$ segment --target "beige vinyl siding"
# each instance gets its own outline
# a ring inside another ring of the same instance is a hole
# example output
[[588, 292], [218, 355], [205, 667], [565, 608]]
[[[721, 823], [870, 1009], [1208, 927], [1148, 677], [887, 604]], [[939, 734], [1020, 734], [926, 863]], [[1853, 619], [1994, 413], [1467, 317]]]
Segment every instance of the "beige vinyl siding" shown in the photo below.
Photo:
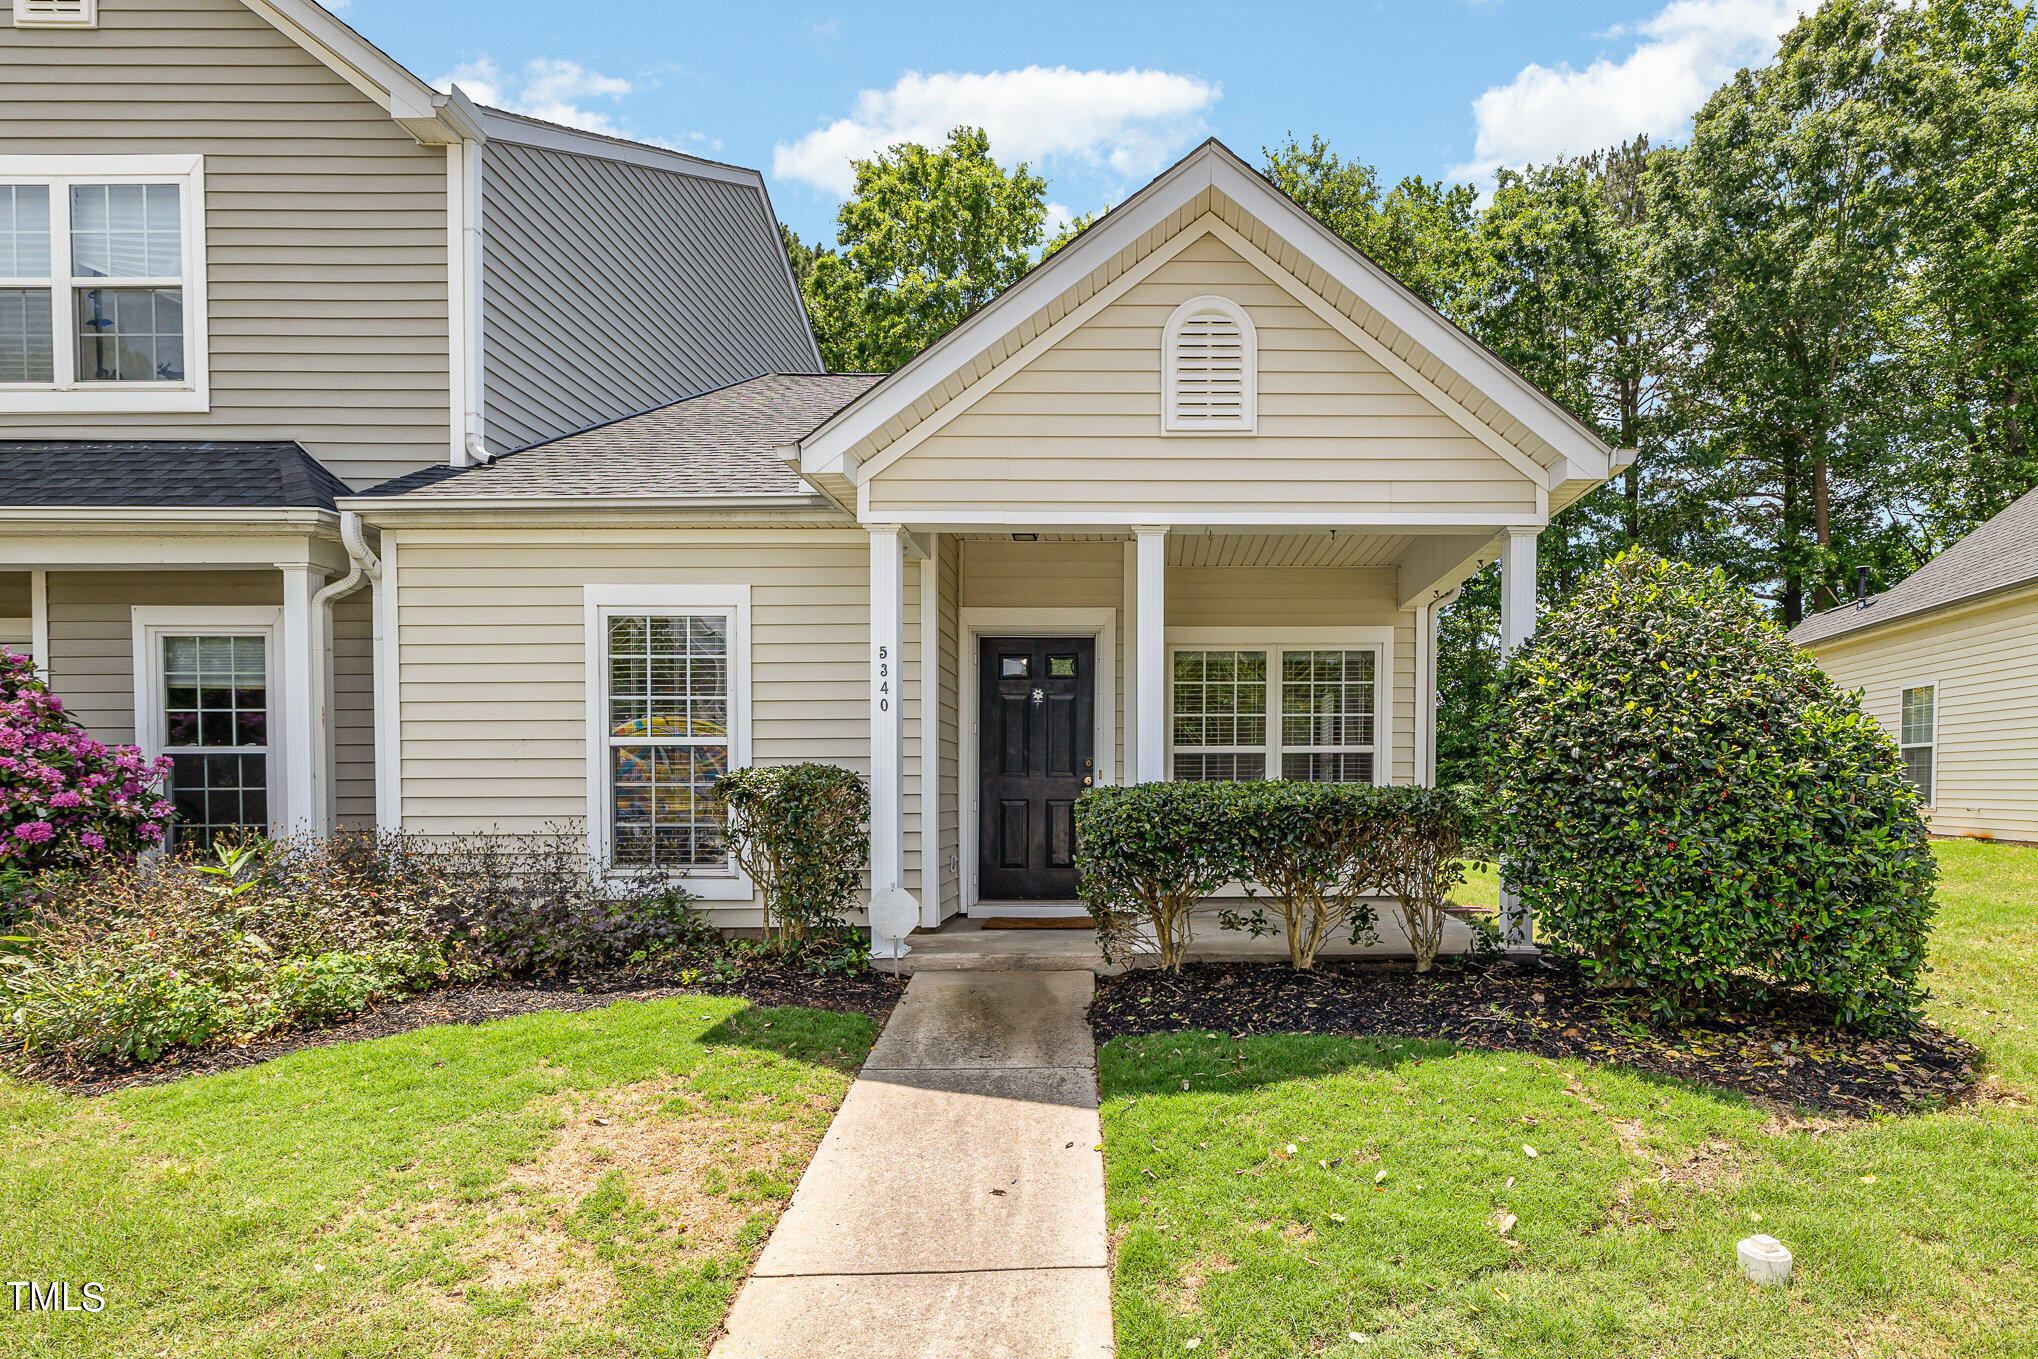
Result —
[[[282, 605], [281, 575], [267, 570], [88, 572], [49, 571], [50, 685], [90, 734], [111, 743], [136, 741], [133, 607]], [[368, 826], [374, 823], [373, 733], [370, 614], [365, 590], [334, 603], [332, 716], [335, 811], [342, 825]]]
[[1169, 568], [1165, 582], [1169, 631], [1219, 627], [1261, 629], [1277, 643], [1282, 629], [1393, 626], [1391, 704], [1392, 761], [1388, 777], [1393, 784], [1414, 782], [1415, 615], [1395, 608], [1394, 570], [1334, 568], [1211, 568]]
[[789, 278], [776, 225], [755, 187], [526, 145], [495, 136], [484, 154], [483, 354], [488, 443], [496, 451], [510, 450], [768, 372], [805, 372], [816, 367], [810, 331]]
[[95, 31], [0, 29], [0, 150], [8, 154], [204, 154], [212, 410], [207, 414], [0, 415], [0, 427], [10, 438], [293, 438], [357, 488], [447, 458], [449, 433], [445, 153], [418, 145], [383, 110], [235, 0], [108, 0]]
[[1939, 617], [1821, 643], [1812, 648], [1821, 666], [1841, 687], [1862, 689], [1865, 708], [1898, 740], [1902, 689], [1937, 684], [1937, 798], [1930, 820], [1935, 834], [1981, 835], [2038, 844], [2038, 593], [2029, 593], [1979, 606], [1945, 611]]
[[[1108, 515], [1320, 510], [1325, 514], [1382, 509], [1450, 516], [1536, 512], [1536, 489], [1529, 480], [1222, 241], [1205, 234], [874, 477], [869, 492], [873, 516], [939, 520], [943, 512], [1096, 509]], [[1182, 301], [1205, 292], [1225, 296], [1246, 307], [1258, 332], [1259, 407], [1256, 435], [1161, 435], [1162, 336], [1167, 317]]]
[[30, 574], [26, 572], [0, 572], [0, 648], [26, 655], [32, 647], [33, 629]]
[[[584, 587], [588, 585], [746, 585], [750, 587], [752, 754], [758, 764], [819, 760], [868, 773], [868, 535], [861, 531], [608, 531], [594, 544], [576, 530], [405, 530], [396, 537], [403, 821], [409, 829], [432, 835], [495, 830], [522, 834], [584, 819], [587, 806]], [[917, 697], [910, 685], [904, 714], [908, 785], [917, 775]], [[908, 648], [917, 650], [917, 575], [906, 571]], [[916, 855], [919, 829], [915, 799], [907, 799], [907, 854]]]

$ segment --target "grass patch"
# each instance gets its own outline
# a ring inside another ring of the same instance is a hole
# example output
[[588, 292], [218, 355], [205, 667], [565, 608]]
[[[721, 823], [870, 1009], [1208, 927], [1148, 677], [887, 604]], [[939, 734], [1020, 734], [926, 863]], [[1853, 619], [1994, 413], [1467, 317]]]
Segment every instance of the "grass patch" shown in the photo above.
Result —
[[[1931, 1014], [1985, 1049], [1992, 1086], [1973, 1106], [1865, 1122], [1809, 1123], [1769, 1116], [1740, 1099], [1606, 1067], [1416, 1041], [1185, 1033], [1114, 1040], [1100, 1052], [1120, 1355], [1133, 1358], [1199, 1352], [1238, 1359], [1293, 1355], [1692, 1356], [2013, 1356], [2038, 1352], [2038, 1118], [2025, 1095], [2038, 1080], [2038, 850], [1945, 843]], [[1733, 1242], [1757, 1230], [1776, 1235], [1797, 1253], [1797, 1279], [1786, 1290], [1758, 1291], [1738, 1277]]]
[[99, 1315], [8, 1313], [0, 1318], [0, 1348], [12, 1355], [698, 1355], [876, 1037], [877, 1023], [866, 1015], [752, 1006], [737, 998], [684, 997], [573, 1013], [543, 1012], [483, 1025], [424, 1028], [372, 1041], [307, 1049], [259, 1066], [86, 1100], [0, 1081], [0, 1258], [9, 1278], [103, 1282], [108, 1305]]

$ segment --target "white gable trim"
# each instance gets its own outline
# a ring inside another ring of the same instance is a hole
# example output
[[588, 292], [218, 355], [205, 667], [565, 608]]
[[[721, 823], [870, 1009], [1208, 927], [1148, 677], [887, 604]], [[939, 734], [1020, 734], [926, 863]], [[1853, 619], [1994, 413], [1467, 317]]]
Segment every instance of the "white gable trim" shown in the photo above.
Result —
[[447, 145], [485, 138], [473, 104], [460, 92], [440, 94], [327, 10], [308, 0], [242, 0], [245, 6], [384, 109], [423, 145]]
[[[1174, 258], [1207, 236], [1221, 242], [1420, 396], [1535, 486], [1541, 506], [1549, 489], [1560, 481], [1566, 465], [1545, 469], [1351, 319], [1305, 285], [1246, 238], [1212, 214], [1190, 223], [1166, 243], [1016, 350], [960, 394], [860, 466], [850, 465], [845, 473], [863, 489], [876, 477], [971, 409], [988, 394]], [[868, 491], [859, 496], [859, 507], [867, 513]]]
[[1482, 346], [1440, 316], [1213, 140], [1189, 155], [999, 297], [823, 425], [800, 444], [803, 469], [813, 474], [844, 473], [846, 452], [933, 391], [987, 343], [1011, 329], [1010, 316], [1031, 316], [1106, 261], [1133, 245], [1207, 188], [1215, 189], [1271, 224], [1285, 221], [1297, 224], [1291, 239], [1304, 256], [1432, 354], [1479, 387], [1556, 451], [1566, 474], [1602, 477], [1611, 473], [1611, 451], [1592, 432]]

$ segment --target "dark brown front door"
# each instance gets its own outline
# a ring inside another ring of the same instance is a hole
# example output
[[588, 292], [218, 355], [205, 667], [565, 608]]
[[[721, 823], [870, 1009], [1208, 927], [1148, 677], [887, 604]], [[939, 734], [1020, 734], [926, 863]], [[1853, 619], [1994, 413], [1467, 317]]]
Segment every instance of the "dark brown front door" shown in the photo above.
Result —
[[1094, 638], [986, 638], [980, 640], [980, 769], [979, 898], [985, 900], [1075, 900], [1077, 890], [1073, 859], [1073, 804], [1093, 779], [1094, 697]]

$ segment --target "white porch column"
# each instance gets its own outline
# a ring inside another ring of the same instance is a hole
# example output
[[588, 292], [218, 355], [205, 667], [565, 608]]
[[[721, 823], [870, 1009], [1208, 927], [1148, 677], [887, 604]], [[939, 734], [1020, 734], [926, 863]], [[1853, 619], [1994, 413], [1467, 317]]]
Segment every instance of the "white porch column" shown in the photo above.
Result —
[[48, 571], [40, 569], [30, 571], [31, 651], [31, 658], [42, 680], [47, 684], [52, 680], [51, 669], [48, 594]]
[[1136, 610], [1137, 762], [1134, 782], [1159, 782], [1166, 778], [1168, 668], [1165, 653], [1165, 614], [1166, 527], [1136, 527]]
[[[1527, 640], [1534, 630], [1537, 601], [1537, 552], [1538, 530], [1531, 528], [1509, 528], [1501, 561], [1501, 649], [1503, 657]], [[1503, 880], [1500, 905], [1505, 943], [1510, 951], [1533, 951], [1533, 921], [1518, 896], [1505, 886], [1505, 864], [1501, 865]]]
[[903, 757], [904, 528], [894, 525], [871, 525], [869, 571], [871, 767], [870, 870], [872, 952], [874, 957], [897, 958], [909, 951], [904, 938], [918, 923], [918, 904], [904, 886]]
[[919, 885], [921, 896], [921, 924], [931, 928], [941, 924], [942, 885], [940, 853], [940, 613], [939, 602], [940, 534], [929, 533], [927, 556], [920, 564], [919, 587], [918, 701], [920, 706], [919, 761]]
[[278, 688], [271, 737], [281, 778], [274, 818], [285, 835], [309, 830], [321, 834], [327, 830], [320, 813], [320, 787], [324, 779], [324, 649], [312, 599], [324, 576], [306, 562], [278, 563], [283, 585], [283, 607], [275, 669]]

